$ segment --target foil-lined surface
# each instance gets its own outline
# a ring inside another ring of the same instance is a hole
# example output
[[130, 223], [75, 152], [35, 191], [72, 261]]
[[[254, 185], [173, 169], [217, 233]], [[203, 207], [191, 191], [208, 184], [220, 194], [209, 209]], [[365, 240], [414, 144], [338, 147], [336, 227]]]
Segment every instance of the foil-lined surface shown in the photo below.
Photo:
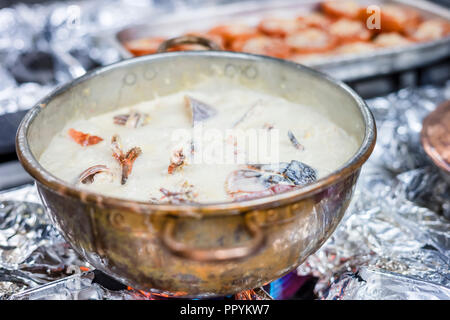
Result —
[[[423, 118], [441, 102], [450, 99], [450, 82], [444, 87], [427, 87], [416, 89], [403, 89], [397, 93], [367, 101], [375, 116], [378, 130], [377, 145], [370, 159], [363, 168], [352, 203], [339, 227], [323, 247], [298, 268], [297, 272], [301, 275], [312, 274], [319, 278], [316, 290], [319, 297], [326, 299], [399, 299], [420, 298], [449, 299], [450, 275], [450, 186], [445, 180], [444, 176], [426, 156], [420, 143], [420, 131]], [[417, 292], [424, 292], [423, 296]]]
[[[312, 255], [293, 273], [286, 276], [266, 290], [256, 290], [249, 295], [265, 298], [257, 292], [268, 293], [274, 298], [290, 298], [309, 279], [316, 277], [314, 292], [319, 299], [450, 299], [450, 186], [422, 150], [419, 137], [423, 118], [441, 102], [450, 99], [450, 83], [441, 87], [432, 86], [408, 89], [367, 101], [376, 118], [378, 130], [377, 145], [372, 156], [363, 168], [352, 203], [338, 229], [319, 251]], [[189, 1], [127, 0], [101, 1], [29, 6], [21, 5], [0, 9], [0, 114], [26, 109], [56, 86], [84, 73], [91, 68], [117, 61], [121, 57], [113, 46], [99, 40], [98, 34], [138, 21], [140, 17], [152, 15], [184, 5]], [[155, 299], [154, 295], [124, 287], [109, 289], [96, 282], [96, 272], [73, 251], [54, 227], [44, 212], [34, 184], [0, 193], [0, 299]], [[190, 1], [189, 5], [200, 4], [200, 1]], [[35, 62], [39, 58], [38, 69]]]
[[[292, 296], [282, 289], [296, 287], [296, 283], [304, 283], [306, 278], [312, 276], [318, 278], [314, 291], [319, 299], [450, 299], [450, 186], [439, 171], [425, 155], [418, 140], [422, 119], [442, 101], [450, 99], [450, 81], [446, 86], [405, 89], [393, 94], [367, 101], [375, 116], [378, 128], [378, 141], [374, 153], [363, 168], [352, 202], [343, 220], [335, 232], [319, 251], [309, 257], [296, 271], [297, 276], [288, 275], [267, 291], [275, 298], [288, 298]], [[43, 211], [34, 185], [29, 185], [0, 194], [0, 298], [21, 299], [154, 299], [153, 295], [128, 289], [120, 290], [109, 290], [94, 282], [90, 266], [81, 260], [59, 234]]]

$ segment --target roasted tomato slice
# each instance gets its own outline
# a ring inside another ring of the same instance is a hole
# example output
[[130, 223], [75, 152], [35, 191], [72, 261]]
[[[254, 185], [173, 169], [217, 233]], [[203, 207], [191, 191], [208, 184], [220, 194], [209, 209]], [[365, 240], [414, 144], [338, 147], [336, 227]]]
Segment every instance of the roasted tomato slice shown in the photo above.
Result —
[[288, 58], [291, 53], [289, 46], [287, 46], [285, 42], [280, 39], [263, 36], [259, 36], [246, 40], [238, 41], [233, 44], [233, 50], [256, 54], [265, 55], [271, 56], [279, 58]]
[[339, 43], [345, 43], [365, 41], [369, 41], [372, 35], [372, 32], [368, 30], [364, 24], [359, 21], [346, 19], [340, 19], [332, 24], [329, 29], [330, 34], [335, 37]]
[[351, 43], [347, 43], [342, 45], [337, 48], [336, 48], [335, 52], [339, 54], [357, 54], [366, 53], [372, 51], [377, 48], [370, 42], [353, 42]]
[[332, 49], [336, 46], [336, 38], [329, 34], [323, 30], [316, 28], [310, 28], [298, 31], [292, 34], [286, 38], [286, 44], [297, 53], [319, 53], [328, 51]]
[[159, 46], [165, 39], [166, 38], [158, 37], [154, 37], [152, 38], [146, 38], [129, 41], [124, 44], [125, 48], [129, 51], [135, 56], [139, 56], [156, 53]]
[[313, 13], [306, 15], [297, 17], [297, 19], [300, 23], [301, 24], [299, 28], [299, 29], [303, 29], [306, 27], [311, 27], [323, 29], [326, 29], [333, 21], [332, 19], [320, 13]]
[[321, 10], [326, 14], [332, 17], [337, 18], [359, 19], [361, 14], [362, 7], [355, 1], [326, 1], [320, 4]]
[[406, 37], [398, 33], [394, 32], [391, 32], [387, 33], [382, 33], [377, 36], [374, 40], [373, 42], [376, 46], [381, 47], [397, 47], [411, 44], [414, 41], [412, 41]]
[[413, 9], [402, 6], [396, 5], [386, 5], [381, 7], [380, 13], [381, 19], [380, 27], [382, 32], [397, 32], [401, 33], [406, 34], [412, 30], [416, 29], [420, 22], [420, 16], [419, 12]]
[[412, 39], [416, 41], [428, 41], [437, 39], [445, 37], [450, 35], [450, 23], [444, 20], [438, 19], [428, 20], [423, 22], [415, 29], [408, 32]]
[[72, 128], [68, 131], [69, 136], [77, 143], [82, 146], [88, 146], [97, 144], [103, 140], [101, 137], [78, 131]]
[[213, 28], [209, 30], [208, 34], [213, 35], [217, 35], [223, 38], [223, 44], [225, 48], [230, 49], [234, 41], [241, 40], [246, 40], [250, 38], [254, 37], [258, 34], [258, 30], [255, 28], [247, 25], [241, 24], [231, 24], [227, 25], [220, 25]]
[[271, 18], [267, 18], [262, 20], [258, 25], [258, 29], [263, 33], [269, 36], [276, 37], [284, 37], [300, 29], [304, 25], [300, 21], [296, 19], [292, 19], [280, 18], [273, 17]]

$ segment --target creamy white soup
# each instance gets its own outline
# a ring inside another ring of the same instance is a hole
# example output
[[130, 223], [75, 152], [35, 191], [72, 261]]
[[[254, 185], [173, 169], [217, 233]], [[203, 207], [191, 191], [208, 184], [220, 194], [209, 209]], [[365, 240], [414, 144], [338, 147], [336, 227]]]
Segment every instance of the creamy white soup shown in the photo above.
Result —
[[347, 162], [358, 148], [357, 140], [325, 116], [306, 105], [296, 104], [282, 98], [231, 85], [216, 92], [210, 83], [196, 88], [157, 98], [90, 118], [70, 121], [52, 140], [39, 159], [40, 163], [56, 177], [88, 190], [115, 197], [157, 203], [205, 203], [243, 200], [267, 196], [305, 186], [329, 174]]

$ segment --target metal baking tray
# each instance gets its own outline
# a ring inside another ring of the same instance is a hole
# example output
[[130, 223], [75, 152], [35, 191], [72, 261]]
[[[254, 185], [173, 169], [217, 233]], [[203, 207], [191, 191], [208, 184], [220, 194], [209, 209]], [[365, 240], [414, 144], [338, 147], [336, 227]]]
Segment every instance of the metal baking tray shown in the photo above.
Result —
[[[129, 26], [111, 34], [110, 39], [124, 58], [134, 57], [122, 44], [131, 40], [152, 36], [173, 37], [191, 31], [203, 31], [221, 23], [240, 22], [255, 25], [265, 16], [295, 16], [313, 11], [319, 6], [320, 0], [293, 1], [287, 0], [285, 1], [248, 1], [193, 10], [179, 10], [174, 13], [161, 15], [153, 19], [151, 23], [138, 24]], [[419, 43], [403, 47], [379, 49], [366, 53], [341, 55], [317, 60], [306, 65], [322, 71], [336, 78], [346, 81], [352, 81], [424, 66], [450, 56], [450, 36], [434, 41]], [[361, 0], [360, 4], [373, 5], [380, 5], [390, 3], [399, 4], [417, 9], [426, 18], [435, 17], [450, 20], [450, 9], [422, 0], [373, 0], [367, 1]]]

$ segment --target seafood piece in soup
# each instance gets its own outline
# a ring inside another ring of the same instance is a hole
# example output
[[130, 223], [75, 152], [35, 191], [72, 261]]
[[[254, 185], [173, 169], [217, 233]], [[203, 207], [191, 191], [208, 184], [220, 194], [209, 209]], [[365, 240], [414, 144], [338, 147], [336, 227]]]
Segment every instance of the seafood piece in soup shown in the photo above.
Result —
[[263, 165], [259, 164], [249, 165], [247, 169], [237, 170], [231, 173], [226, 182], [226, 189], [232, 198], [236, 200], [251, 199], [292, 190], [299, 186], [303, 186], [313, 182], [317, 179], [315, 170], [309, 166], [299, 161], [294, 160], [289, 163], [269, 164]]

